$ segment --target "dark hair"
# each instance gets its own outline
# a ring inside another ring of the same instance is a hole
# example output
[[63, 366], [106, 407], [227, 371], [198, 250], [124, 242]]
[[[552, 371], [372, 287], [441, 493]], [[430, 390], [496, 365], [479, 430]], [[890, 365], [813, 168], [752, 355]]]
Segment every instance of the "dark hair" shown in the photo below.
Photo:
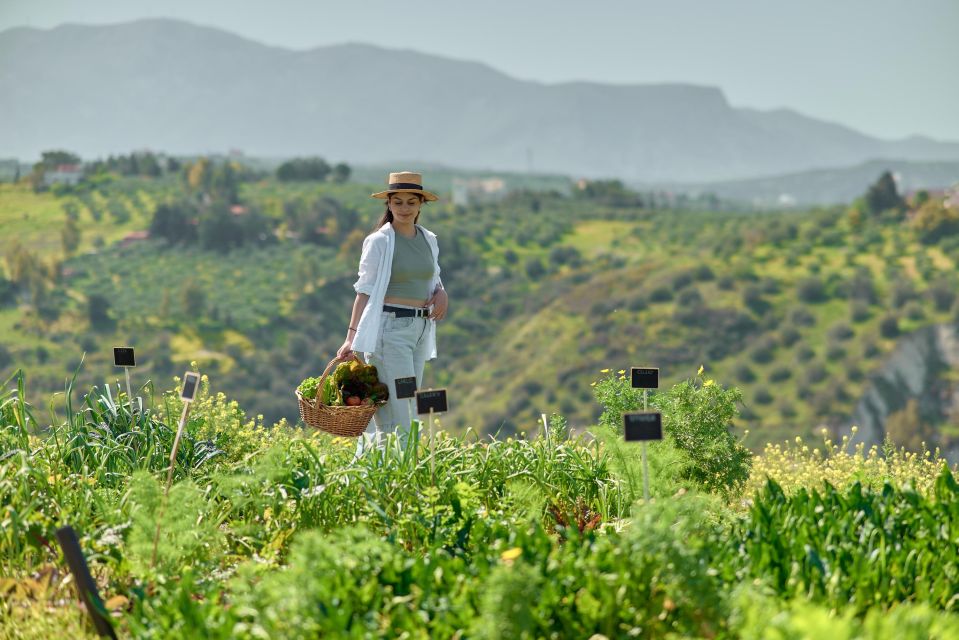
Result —
[[[374, 227], [373, 232], [379, 229], [388, 222], [393, 223], [393, 215], [389, 205], [391, 197], [397, 192], [388, 192], [385, 204], [385, 211], [382, 217]], [[425, 197], [421, 194], [417, 193], [412, 193], [419, 198], [421, 205], [426, 201]], [[418, 221], [421, 210], [420, 212], [419, 210], [414, 220], [415, 225]]]

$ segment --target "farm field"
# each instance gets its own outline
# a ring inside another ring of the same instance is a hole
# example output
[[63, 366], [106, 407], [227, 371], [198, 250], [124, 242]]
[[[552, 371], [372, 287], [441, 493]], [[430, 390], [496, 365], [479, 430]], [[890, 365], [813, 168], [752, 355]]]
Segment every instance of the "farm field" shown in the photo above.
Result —
[[[424, 220], [439, 236], [444, 281], [454, 297], [450, 315], [438, 333], [439, 358], [427, 367], [428, 385], [464, 389], [446, 420], [450, 431], [508, 435], [535, 428], [541, 412], [563, 413], [576, 431], [585, 430], [596, 407], [589, 393], [590, 372], [602, 366], [660, 366], [666, 382], [676, 383], [704, 364], [743, 390], [743, 408], [736, 428], [752, 450], [797, 435], [812, 443], [823, 426], [837, 436], [897, 350], [915, 332], [952, 323], [959, 314], [956, 238], [925, 243], [909, 221], [889, 215], [863, 219], [859, 205], [784, 212], [651, 209], [555, 191], [518, 191], [501, 201], [463, 208], [446, 201], [427, 206]], [[118, 241], [132, 231], [146, 231], [157, 208], [196, 197], [190, 185], [172, 175], [159, 178], [115, 177], [88, 191], [37, 194], [22, 186], [3, 185], [2, 222], [16, 227], [46, 284], [22, 282], [4, 296], [0, 280], [0, 366], [27, 366], [38, 389], [53, 394], [84, 360], [77, 379], [85, 387], [110, 382], [109, 355], [113, 344], [131, 344], [142, 354], [141, 382], [168, 379], [194, 358], [251, 414], [263, 414], [268, 422], [297, 419], [289, 391], [304, 377], [318, 374], [342, 340], [361, 240], [378, 215], [381, 203], [370, 203], [373, 183], [281, 182], [269, 176], [252, 176], [236, 185], [241, 208], [261, 215], [270, 232], [247, 246], [215, 250], [153, 238]], [[956, 448], [954, 417], [945, 406], [908, 419], [931, 447]], [[65, 256], [60, 235], [72, 214], [79, 228], [79, 248]], [[8, 243], [3, 247], [6, 277], [22, 270], [23, 251]], [[936, 386], [951, 381], [930, 382], [924, 406], [935, 406]], [[904, 400], [889, 399], [891, 409], [905, 410]], [[899, 444], [917, 445], [919, 439], [900, 437]]]
[[142, 400], [146, 409], [131, 415], [120, 387], [68, 390], [52, 401], [58, 420], [42, 419], [41, 400], [31, 407], [28, 377], [8, 379], [0, 396], [0, 506], [2, 510], [0, 637], [96, 637], [75, 595], [53, 533], [65, 523], [75, 528], [109, 618], [121, 637], [291, 638], [309, 636], [364, 638], [607, 638], [956, 637], [959, 632], [959, 489], [956, 472], [934, 455], [871, 449], [821, 436], [817, 448], [788, 441], [751, 455], [724, 427], [736, 414], [737, 388], [723, 385], [706, 372], [653, 394], [651, 402], [664, 416], [664, 441], [649, 444], [651, 502], [644, 503], [638, 444], [623, 442], [617, 415], [642, 402], [617, 370], [597, 374], [594, 394], [604, 411], [584, 435], [571, 434], [561, 415], [550, 416], [550, 429], [503, 439], [447, 433], [439, 417], [432, 445], [425, 431], [418, 449], [373, 451], [353, 463], [353, 441], [249, 417], [204, 377], [176, 458], [169, 497], [163, 500], [168, 463], [181, 407], [177, 379]]

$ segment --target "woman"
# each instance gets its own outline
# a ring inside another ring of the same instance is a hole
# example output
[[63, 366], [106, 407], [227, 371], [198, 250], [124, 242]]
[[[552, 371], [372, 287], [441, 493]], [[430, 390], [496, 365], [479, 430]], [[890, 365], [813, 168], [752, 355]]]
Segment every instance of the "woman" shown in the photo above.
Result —
[[357, 292], [346, 339], [336, 354], [341, 359], [349, 358], [355, 352], [365, 353], [365, 361], [376, 366], [379, 380], [388, 386], [390, 395], [388, 403], [378, 409], [366, 431], [358, 442], [356, 456], [360, 455], [371, 442], [380, 447], [380, 433], [398, 432], [404, 451], [409, 445], [411, 419], [408, 399], [395, 399], [395, 379], [415, 376], [417, 389], [421, 388], [425, 361], [436, 357], [435, 322], [446, 317], [448, 298], [439, 276], [438, 247], [435, 234], [417, 224], [423, 202], [437, 200], [438, 196], [423, 189], [421, 173], [397, 172], [389, 175], [387, 190], [371, 194], [373, 198], [386, 199], [386, 210], [373, 232], [364, 239], [357, 280], [353, 288]]

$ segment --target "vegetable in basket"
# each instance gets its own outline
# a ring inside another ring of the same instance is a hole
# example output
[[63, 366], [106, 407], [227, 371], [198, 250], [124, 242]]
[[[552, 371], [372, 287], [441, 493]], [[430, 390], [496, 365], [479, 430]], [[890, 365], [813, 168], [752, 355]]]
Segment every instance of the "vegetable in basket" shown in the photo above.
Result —
[[[355, 360], [339, 364], [333, 372], [327, 376], [319, 395], [319, 399], [322, 404], [330, 406], [353, 406], [375, 404], [388, 400], [389, 394], [388, 385], [379, 382], [376, 367]], [[301, 383], [299, 390], [304, 399], [315, 399], [320, 378], [307, 378]]]

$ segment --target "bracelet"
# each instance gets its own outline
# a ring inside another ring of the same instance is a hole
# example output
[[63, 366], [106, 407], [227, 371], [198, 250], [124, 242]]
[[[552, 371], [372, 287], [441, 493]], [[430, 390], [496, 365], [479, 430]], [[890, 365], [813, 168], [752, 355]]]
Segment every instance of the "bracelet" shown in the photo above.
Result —
[[349, 330], [356, 331], [357, 329], [353, 327], [349, 327]]

